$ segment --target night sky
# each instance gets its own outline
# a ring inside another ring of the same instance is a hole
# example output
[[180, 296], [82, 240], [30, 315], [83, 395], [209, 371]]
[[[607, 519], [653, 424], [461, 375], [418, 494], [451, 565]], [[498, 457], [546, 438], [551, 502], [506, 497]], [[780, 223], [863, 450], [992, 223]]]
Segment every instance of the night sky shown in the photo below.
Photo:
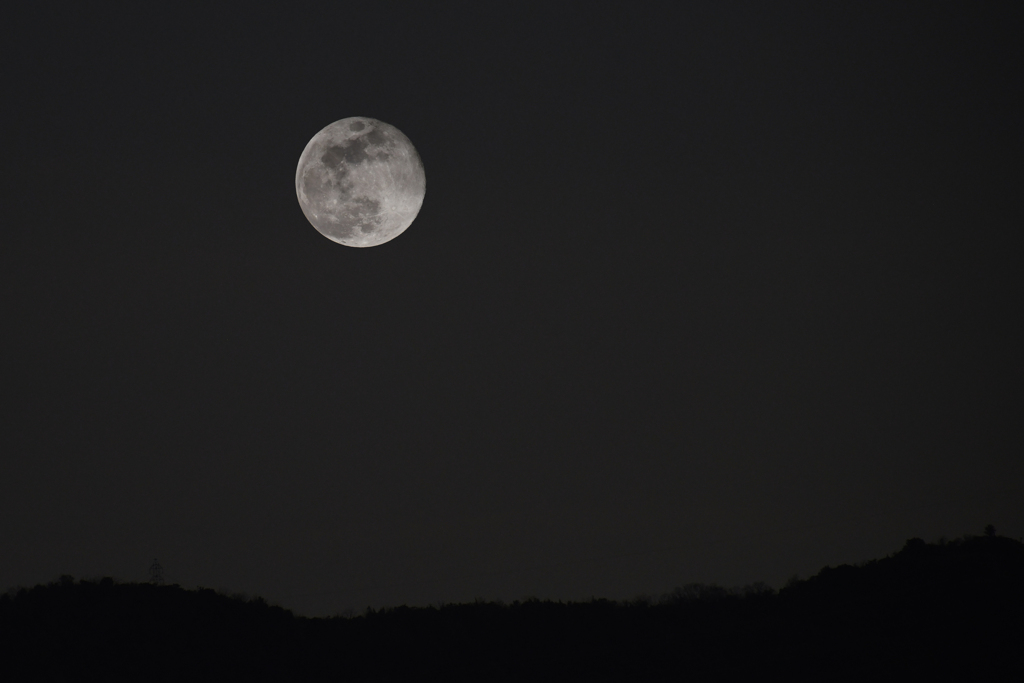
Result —
[[[1024, 533], [1024, 416], [1021, 314], [1022, 12], [1018, 3], [335, 3], [183, 9], [178, 4], [35, 6], [5, 19], [0, 277], [3, 419], [0, 446], [0, 590], [72, 576], [144, 581], [156, 557], [168, 582], [250, 593], [310, 616], [389, 605], [474, 600], [630, 598], [694, 582], [784, 584], [789, 577], [893, 553], [906, 539], [980, 533], [987, 522], [1014, 539]], [[414, 142], [426, 168], [427, 192], [419, 217], [402, 236], [377, 248], [353, 249], [329, 242], [305, 220], [295, 196], [298, 155], [321, 127], [349, 116], [371, 116], [396, 126]]]

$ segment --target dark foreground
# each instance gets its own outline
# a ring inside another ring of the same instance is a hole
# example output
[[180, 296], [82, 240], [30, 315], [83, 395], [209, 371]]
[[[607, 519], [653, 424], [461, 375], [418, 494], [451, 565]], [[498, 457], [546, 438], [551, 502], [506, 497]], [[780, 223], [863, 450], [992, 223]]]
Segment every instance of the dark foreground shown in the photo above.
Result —
[[1009, 538], [986, 536], [932, 545], [913, 538], [897, 554], [861, 565], [823, 569], [816, 577], [790, 584], [777, 593], [763, 586], [732, 592], [712, 586], [689, 586], [657, 601], [565, 603], [535, 601], [450, 605], [439, 608], [393, 608], [353, 618], [305, 619], [258, 599], [245, 601], [206, 590], [189, 591], [176, 586], [71, 580], [12, 592], [0, 598], [0, 680], [254, 681], [413, 680], [531, 681], [536, 680], [740, 680], [768, 676], [790, 680], [921, 679], [1024, 680], [1024, 545]]

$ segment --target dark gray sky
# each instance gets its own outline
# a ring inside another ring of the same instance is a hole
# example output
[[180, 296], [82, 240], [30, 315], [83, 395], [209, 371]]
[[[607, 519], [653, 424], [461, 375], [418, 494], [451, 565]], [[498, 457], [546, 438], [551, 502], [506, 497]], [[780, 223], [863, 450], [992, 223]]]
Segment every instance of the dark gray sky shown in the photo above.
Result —
[[[484, 599], [630, 597], [692, 582], [781, 584], [791, 575], [887, 554], [908, 538], [978, 533], [987, 522], [1014, 538], [1024, 534], [1020, 319], [1021, 13], [1012, 3], [648, 3], [425, 3], [414, 6], [378, 2], [196, 11], [52, 6], [13, 15], [5, 41], [0, 278], [4, 334], [0, 588], [52, 580], [62, 573], [144, 580], [155, 556], [171, 582], [251, 592], [310, 616], [391, 604]], [[294, 195], [295, 164], [308, 139], [333, 120], [366, 115], [394, 124], [414, 142], [426, 166], [427, 196], [419, 218], [404, 235], [381, 247], [359, 250], [332, 244], [307, 224]]]

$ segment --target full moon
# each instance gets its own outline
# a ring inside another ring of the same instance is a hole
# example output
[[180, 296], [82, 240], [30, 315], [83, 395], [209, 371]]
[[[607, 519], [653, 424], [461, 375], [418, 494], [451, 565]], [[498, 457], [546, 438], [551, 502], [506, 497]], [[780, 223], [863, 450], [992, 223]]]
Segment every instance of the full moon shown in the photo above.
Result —
[[311, 139], [300, 156], [295, 177], [296, 194], [304, 215], [321, 234], [339, 244], [355, 247], [372, 247], [390, 241], [405, 231], [417, 216], [425, 196], [425, 173], [419, 156], [409, 139], [395, 127], [372, 118], [352, 117], [337, 121], [324, 128]]

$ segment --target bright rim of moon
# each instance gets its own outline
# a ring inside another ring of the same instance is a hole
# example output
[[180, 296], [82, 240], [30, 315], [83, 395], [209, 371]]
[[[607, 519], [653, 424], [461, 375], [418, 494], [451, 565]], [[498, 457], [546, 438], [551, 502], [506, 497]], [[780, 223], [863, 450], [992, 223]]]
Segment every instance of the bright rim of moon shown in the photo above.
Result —
[[395, 127], [375, 119], [363, 117], [351, 117], [334, 122], [323, 129], [310, 140], [299, 159], [295, 182], [298, 200], [305, 216], [320, 233], [337, 243], [354, 247], [371, 247], [390, 241], [405, 231], [417, 216], [425, 196], [425, 173], [419, 156], [409, 139]]

